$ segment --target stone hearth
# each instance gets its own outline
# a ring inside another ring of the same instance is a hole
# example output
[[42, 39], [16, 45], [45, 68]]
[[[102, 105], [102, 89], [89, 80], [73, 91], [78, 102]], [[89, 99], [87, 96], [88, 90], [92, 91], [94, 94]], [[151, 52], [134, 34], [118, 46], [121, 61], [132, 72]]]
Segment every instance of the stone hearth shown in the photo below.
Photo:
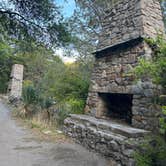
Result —
[[97, 119], [96, 118], [85, 115], [72, 115], [66, 119], [65, 120], [65, 125], [64, 130], [67, 135], [72, 137], [77, 143], [81, 144], [87, 148], [92, 150], [93, 151], [103, 154], [105, 156], [113, 158], [114, 161], [116, 161], [116, 166], [124, 165], [129, 166], [134, 165], [135, 163], [132, 156], [134, 151], [138, 146], [144, 136], [146, 136], [150, 132], [140, 129], [133, 128], [127, 125], [121, 124], [114, 122], [105, 120]]

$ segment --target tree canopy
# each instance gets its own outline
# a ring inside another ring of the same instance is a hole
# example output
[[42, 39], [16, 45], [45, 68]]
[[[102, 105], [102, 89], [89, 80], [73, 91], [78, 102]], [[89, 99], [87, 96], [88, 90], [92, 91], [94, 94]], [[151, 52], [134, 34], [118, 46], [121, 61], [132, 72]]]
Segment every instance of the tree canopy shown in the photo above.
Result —
[[54, 46], [52, 45], [58, 45], [63, 44], [69, 41], [70, 36], [65, 23], [57, 5], [54, 0], [32, 0], [34, 1], [28, 0], [8, 0], [6, 4], [6, 1], [1, 1], [0, 4], [0, 25], [1, 35], [6, 33], [11, 37], [15, 39], [22, 40], [35, 40], [39, 42], [45, 43], [48, 47], [48, 45]]

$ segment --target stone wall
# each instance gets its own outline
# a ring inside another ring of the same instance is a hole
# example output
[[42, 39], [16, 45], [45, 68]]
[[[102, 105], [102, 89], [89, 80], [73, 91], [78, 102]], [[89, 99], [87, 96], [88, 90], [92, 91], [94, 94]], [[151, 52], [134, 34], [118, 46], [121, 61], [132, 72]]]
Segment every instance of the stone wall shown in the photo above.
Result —
[[115, 48], [110, 48], [110, 49], [96, 54], [96, 59], [94, 67], [91, 78], [91, 84], [87, 101], [87, 105], [85, 109], [86, 113], [90, 115], [95, 116], [98, 118], [102, 118], [102, 101], [100, 97], [99, 98], [99, 93], [112, 93], [129, 94], [133, 94], [132, 119], [132, 126], [149, 130], [156, 131], [159, 126], [158, 116], [160, 115], [160, 109], [155, 107], [153, 103], [153, 98], [160, 93], [160, 88], [153, 84], [150, 79], [146, 78], [142, 78], [142, 80], [136, 83], [135, 78], [131, 71], [137, 66], [139, 58], [143, 57], [150, 60], [153, 55], [151, 48], [141, 39], [137, 39], [130, 42], [119, 45]]
[[78, 143], [91, 150], [99, 153], [115, 161], [115, 166], [134, 166], [135, 164], [133, 157], [134, 152], [138, 147], [142, 140], [148, 133], [147, 131], [136, 129], [122, 125], [120, 127], [120, 125], [101, 120], [98, 120], [92, 117], [77, 115], [71, 115], [71, 117], [69, 117], [64, 121], [65, 125], [64, 130], [65, 134], [66, 134], [71, 137]]
[[161, 8], [160, 5], [159, 0], [120, 0], [114, 5], [112, 9], [108, 10], [107, 9], [106, 15], [103, 20], [103, 29], [101, 34], [100, 41], [98, 46], [98, 50], [113, 46], [118, 44], [124, 42], [141, 37], [156, 37], [157, 33], [164, 33], [164, 24], [162, 18]]
[[9, 98], [12, 99], [20, 99], [22, 94], [22, 90], [23, 74], [23, 65], [18, 64], [14, 64], [12, 67], [11, 78], [8, 89]]

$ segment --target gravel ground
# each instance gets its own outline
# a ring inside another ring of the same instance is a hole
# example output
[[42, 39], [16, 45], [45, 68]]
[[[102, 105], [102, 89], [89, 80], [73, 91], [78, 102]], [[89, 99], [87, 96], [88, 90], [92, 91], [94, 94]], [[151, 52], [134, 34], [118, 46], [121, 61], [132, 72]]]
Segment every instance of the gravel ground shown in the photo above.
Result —
[[90, 152], [81, 146], [76, 144], [67, 142], [63, 143], [59, 142], [55, 143], [46, 141], [37, 141], [34, 137], [33, 133], [28, 129], [24, 127], [19, 125], [11, 118], [10, 109], [4, 104], [0, 100], [0, 166], [109, 166], [108, 161], [100, 156], [94, 153]]

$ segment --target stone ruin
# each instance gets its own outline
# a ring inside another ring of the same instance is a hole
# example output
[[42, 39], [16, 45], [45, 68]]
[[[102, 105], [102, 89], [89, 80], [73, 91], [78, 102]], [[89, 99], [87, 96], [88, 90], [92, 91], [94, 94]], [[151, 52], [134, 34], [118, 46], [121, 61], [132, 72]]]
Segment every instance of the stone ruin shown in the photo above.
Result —
[[149, 132], [156, 132], [159, 128], [159, 122], [158, 118], [161, 113], [160, 108], [157, 108], [153, 103], [154, 98], [161, 93], [161, 87], [154, 85], [150, 79], [146, 77], [142, 77], [137, 83], [134, 76], [131, 72], [138, 64], [140, 58], [151, 60], [153, 55], [153, 51], [150, 46], [146, 43], [145, 38], [156, 38], [158, 34], [164, 34], [164, 26], [160, 4], [159, 0], [120, 0], [110, 9], [106, 11], [106, 15], [103, 20], [103, 30], [101, 34], [97, 51], [94, 54], [96, 58], [91, 78], [91, 84], [85, 109], [86, 115], [72, 115], [65, 120], [65, 125], [64, 130], [66, 134], [74, 138], [77, 142], [82, 144], [86, 147], [100, 153], [113, 159], [117, 165], [124, 165], [126, 166], [135, 165], [132, 155], [138, 144]]
[[8, 92], [9, 100], [13, 102], [14, 101], [20, 100], [22, 93], [22, 88], [23, 76], [23, 72], [24, 68], [23, 65], [18, 64], [14, 64], [12, 67], [12, 69], [10, 77], [10, 82], [8, 88]]

